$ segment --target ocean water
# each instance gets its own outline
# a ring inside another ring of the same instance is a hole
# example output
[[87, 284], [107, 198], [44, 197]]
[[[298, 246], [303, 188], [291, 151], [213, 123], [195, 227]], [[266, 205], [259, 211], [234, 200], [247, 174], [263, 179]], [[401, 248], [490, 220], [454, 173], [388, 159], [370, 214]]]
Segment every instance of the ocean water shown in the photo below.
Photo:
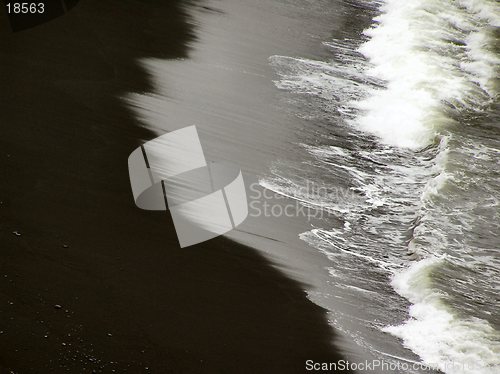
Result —
[[[307, 124], [297, 137], [296, 151], [302, 154], [299, 162], [283, 158], [276, 161], [267, 175], [260, 182], [262, 186], [329, 212], [322, 224], [300, 234], [300, 238], [323, 254], [331, 277], [327, 286], [344, 290], [348, 296], [336, 301], [363, 311], [349, 313], [336, 311], [333, 324], [368, 349], [387, 358], [396, 356], [379, 343], [393, 338], [404, 347], [399, 355], [445, 373], [500, 373], [500, 238], [500, 151], [499, 70], [500, 4], [493, 0], [396, 0], [374, 1], [350, 0], [342, 3], [356, 26], [348, 27], [322, 43], [328, 58], [318, 60], [297, 56], [273, 55], [269, 60], [277, 76], [275, 84], [281, 91], [282, 99], [294, 114]], [[310, 184], [324, 187], [321, 194], [310, 191]]]
[[[309, 293], [312, 300], [330, 309], [332, 324], [373, 356], [395, 363], [421, 363], [427, 367], [410, 366], [400, 372], [421, 372], [470, 373], [500, 373], [500, 257], [500, 175], [499, 46], [500, 5], [492, 0], [336, 0], [290, 0], [254, 2], [233, 1], [214, 3], [217, 8], [210, 17], [190, 11], [200, 42], [194, 43], [190, 58], [183, 60], [144, 59], [141, 63], [155, 87], [154, 93], [132, 93], [125, 99], [142, 123], [159, 134], [193, 124], [211, 140], [207, 149], [240, 165], [262, 175], [260, 185], [326, 214], [299, 233], [302, 245], [320, 253], [328, 275], [319, 289]], [[281, 108], [290, 116], [276, 116], [267, 92], [280, 98]], [[329, 37], [319, 38], [322, 28], [334, 30]], [[268, 74], [274, 74], [276, 90], [268, 83]], [[276, 51], [308, 50], [303, 55]], [[257, 29], [252, 21], [256, 19], [262, 20]], [[325, 25], [332, 18], [340, 24]]]

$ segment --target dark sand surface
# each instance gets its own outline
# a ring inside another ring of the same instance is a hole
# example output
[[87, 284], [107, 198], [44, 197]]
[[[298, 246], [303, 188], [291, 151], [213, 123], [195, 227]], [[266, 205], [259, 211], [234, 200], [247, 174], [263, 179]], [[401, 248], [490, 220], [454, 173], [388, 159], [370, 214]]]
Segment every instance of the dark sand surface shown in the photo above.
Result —
[[176, 372], [303, 372], [305, 359], [338, 360], [331, 343], [333, 337], [323, 310], [308, 300], [299, 283], [287, 278], [254, 250], [221, 238], [184, 250], [179, 249], [170, 216], [164, 213], [140, 211], [134, 206], [128, 180], [127, 157], [139, 144], [139, 139], [150, 139], [156, 136], [139, 127], [118, 97], [128, 92], [150, 91], [144, 71], [134, 63], [138, 57], [176, 58], [188, 56], [187, 44], [196, 37], [177, 2], [85, 0], [67, 15], [37, 28], [13, 34], [8, 28], [4, 13], [0, 14], [0, 202], [0, 373], [12, 371], [16, 373], [101, 372]]

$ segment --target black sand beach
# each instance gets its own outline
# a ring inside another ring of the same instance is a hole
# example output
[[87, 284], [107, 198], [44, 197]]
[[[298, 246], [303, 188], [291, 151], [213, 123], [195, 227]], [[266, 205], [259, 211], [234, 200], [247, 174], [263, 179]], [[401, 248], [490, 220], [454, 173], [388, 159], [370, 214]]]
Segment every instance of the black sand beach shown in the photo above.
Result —
[[306, 358], [332, 362], [340, 358], [332, 345], [333, 336], [324, 311], [307, 299], [301, 284], [286, 277], [267, 260], [253, 250], [221, 237], [188, 249], [179, 249], [169, 214], [141, 211], [134, 206], [128, 179], [127, 157], [142, 141], [156, 136], [138, 125], [119, 97], [129, 92], [143, 92], [151, 90], [144, 70], [135, 63], [141, 57], [176, 58], [189, 57], [189, 46], [197, 37], [178, 2], [134, 1], [99, 1], [85, 0], [65, 16], [36, 28], [17, 33], [10, 32], [4, 13], [0, 17], [0, 130], [0, 372], [29, 373], [138, 372], [216, 372], [223, 373], [304, 372]]

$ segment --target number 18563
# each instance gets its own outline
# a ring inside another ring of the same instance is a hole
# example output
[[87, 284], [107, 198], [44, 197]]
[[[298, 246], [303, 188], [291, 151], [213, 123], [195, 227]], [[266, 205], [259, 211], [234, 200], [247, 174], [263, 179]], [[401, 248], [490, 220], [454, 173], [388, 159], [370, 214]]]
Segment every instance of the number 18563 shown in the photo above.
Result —
[[45, 4], [41, 2], [38, 3], [34, 2], [30, 3], [30, 2], [10, 2], [6, 4], [8, 14], [40, 14], [44, 13], [45, 9]]

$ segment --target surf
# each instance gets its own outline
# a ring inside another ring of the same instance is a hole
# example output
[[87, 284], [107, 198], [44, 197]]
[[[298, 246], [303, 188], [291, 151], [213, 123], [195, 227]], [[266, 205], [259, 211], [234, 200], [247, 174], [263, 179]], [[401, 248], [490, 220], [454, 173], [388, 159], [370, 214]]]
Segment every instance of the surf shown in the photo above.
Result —
[[[500, 25], [500, 5], [490, 0], [455, 1], [433, 0], [413, 1], [387, 0], [381, 2], [370, 27], [365, 29], [359, 39], [348, 37], [325, 42], [333, 57], [328, 61], [286, 56], [272, 56], [269, 61], [277, 73], [276, 87], [291, 93], [292, 101], [299, 100], [302, 110], [297, 115], [313, 123], [321, 123], [322, 127], [312, 127], [311, 132], [322, 133], [328, 122], [327, 134], [303, 147], [315, 168], [304, 170], [301, 177], [321, 179], [324, 183], [343, 183], [357, 194], [357, 198], [322, 202], [322, 207], [332, 206], [343, 226], [316, 228], [301, 234], [301, 238], [336, 263], [335, 274], [343, 274], [342, 281], [359, 288], [370, 288], [369, 280], [362, 280], [354, 270], [376, 268], [388, 275], [392, 290], [409, 302], [407, 317], [399, 323], [390, 323], [378, 327], [385, 333], [395, 336], [427, 365], [447, 373], [491, 373], [500, 363], [499, 333], [486, 318], [476, 317], [481, 314], [474, 305], [462, 307], [455, 305], [467, 290], [458, 289], [447, 272], [476, 271], [465, 259], [482, 267], [488, 266], [488, 256], [473, 255], [481, 249], [467, 244], [466, 232], [474, 230], [475, 215], [468, 213], [467, 188], [483, 177], [482, 194], [488, 199], [496, 193], [484, 170], [498, 151], [494, 146], [490, 149], [480, 140], [464, 139], [464, 123], [485, 115], [498, 99], [498, 81], [497, 30]], [[296, 170], [301, 166], [284, 167], [281, 160], [263, 183], [279, 192], [300, 191], [300, 179], [287, 174], [287, 169]], [[401, 309], [400, 300], [388, 301], [380, 308]], [[480, 175], [468, 176], [466, 171], [472, 164], [482, 171]], [[484, 294], [494, 287], [481, 279]], [[311, 204], [311, 196], [299, 196], [295, 199]], [[490, 205], [485, 204], [484, 214], [495, 215]], [[437, 279], [445, 279], [451, 283], [438, 288]], [[371, 7], [374, 2], [366, 1], [356, 5]], [[464, 155], [474, 153], [474, 163]], [[493, 264], [491, 274], [499, 274]], [[395, 311], [391, 318], [401, 319]]]

